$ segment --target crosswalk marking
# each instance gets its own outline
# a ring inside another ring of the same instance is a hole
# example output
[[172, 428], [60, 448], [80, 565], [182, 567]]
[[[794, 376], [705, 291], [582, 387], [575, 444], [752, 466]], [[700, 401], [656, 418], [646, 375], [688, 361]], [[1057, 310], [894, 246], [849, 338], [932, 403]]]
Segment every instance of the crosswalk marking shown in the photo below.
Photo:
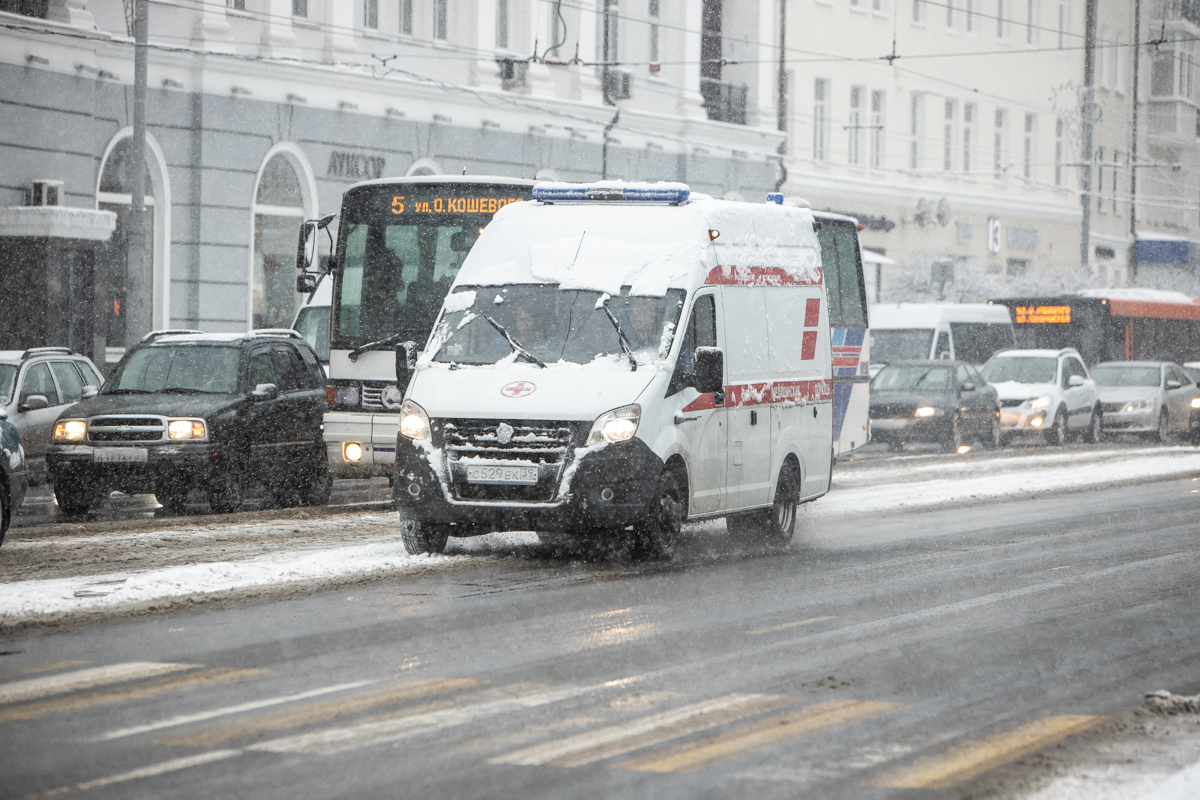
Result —
[[31, 700], [54, 695], [155, 676], [178, 671], [193, 669], [201, 665], [178, 663], [129, 662], [85, 669], [60, 674], [0, 684], [0, 705]]
[[281, 696], [190, 714], [177, 716], [151, 723], [109, 731], [100, 736], [98, 740], [110, 740], [164, 729], [258, 709], [361, 687], [374, 681], [359, 681], [334, 685], [285, 696]]
[[453, 678], [420, 680], [393, 685], [371, 692], [308, 705], [300, 709], [288, 710], [227, 724], [210, 729], [158, 740], [154, 744], [195, 747], [207, 747], [264, 732], [282, 730], [323, 721], [375, 707], [479, 686], [483, 681], [471, 679]]
[[269, 674], [268, 670], [252, 669], [220, 668], [176, 676], [172, 676], [123, 688], [103, 689], [66, 697], [56, 697], [0, 709], [0, 724], [12, 721], [35, 719], [56, 712], [73, 711], [96, 706], [144, 698], [178, 690], [243, 680], [259, 677]]
[[570, 687], [541, 692], [535, 687], [517, 685], [505, 689], [525, 692], [516, 696], [497, 699], [421, 713], [402, 712], [350, 725], [275, 739], [250, 746], [249, 750], [283, 753], [334, 753], [387, 742], [393, 742], [415, 735], [553, 703], [593, 691], [597, 687]]
[[17, 675], [27, 675], [48, 672], [66, 668], [85, 665], [92, 662], [84, 660], [64, 660], [44, 664], [19, 670], [14, 673], [8, 673], [0, 674], [0, 680], [9, 680], [13, 678]]
[[796, 621], [747, 631], [748, 634], [755, 635], [780, 631], [808, 625], [830, 620], [835, 619], [835, 616], [819, 616]]
[[47, 800], [129, 781], [160, 775], [226, 759], [240, 755], [243, 751], [235, 750], [218, 750], [168, 761], [132, 770], [114, 775], [57, 788], [27, 797], [26, 800]]
[[671, 772], [690, 772], [749, 751], [839, 725], [849, 724], [890, 712], [899, 706], [892, 703], [850, 700], [841, 700], [823, 703], [800, 710], [743, 726], [728, 732], [676, 747], [663, 753], [657, 753], [615, 766], [631, 770], [664, 773]]
[[1107, 717], [1090, 715], [1063, 715], [1043, 718], [1006, 732], [950, 749], [944, 753], [927, 758], [910, 767], [886, 774], [871, 783], [876, 786], [888, 788], [935, 789], [945, 788], [969, 779], [1097, 724]]
[[756, 694], [733, 694], [632, 720], [628, 722], [527, 748], [488, 760], [493, 764], [579, 766], [628, 752], [756, 714], [772, 710], [796, 701], [794, 697]]

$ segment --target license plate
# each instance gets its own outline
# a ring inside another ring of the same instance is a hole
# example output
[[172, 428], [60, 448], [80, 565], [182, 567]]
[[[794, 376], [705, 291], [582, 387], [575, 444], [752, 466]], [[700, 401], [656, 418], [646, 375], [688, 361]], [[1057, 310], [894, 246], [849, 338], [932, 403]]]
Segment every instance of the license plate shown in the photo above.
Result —
[[96, 448], [93, 453], [93, 459], [95, 463], [147, 463], [148, 453], [147, 448], [135, 448], [121, 447], [119, 448]]
[[468, 483], [483, 484], [534, 485], [538, 482], [538, 468], [534, 466], [481, 465], [467, 465], [467, 479]]

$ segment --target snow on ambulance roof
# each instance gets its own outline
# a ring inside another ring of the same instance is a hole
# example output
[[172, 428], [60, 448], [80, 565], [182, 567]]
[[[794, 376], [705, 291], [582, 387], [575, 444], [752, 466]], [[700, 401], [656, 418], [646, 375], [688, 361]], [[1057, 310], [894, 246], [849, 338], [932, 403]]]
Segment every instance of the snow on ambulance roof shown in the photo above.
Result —
[[[661, 296], [670, 288], [691, 289], [702, 283], [710, 270], [718, 265], [732, 268], [775, 267], [797, 276], [819, 279], [819, 250], [809, 210], [715, 200], [702, 195], [692, 195], [685, 202], [559, 201], [511, 204], [498, 211], [466, 258], [454, 286], [488, 286], [528, 283], [558, 284], [562, 289], [586, 289], [616, 294], [627, 284], [635, 295]], [[644, 184], [649, 187], [680, 186], [672, 184]]]

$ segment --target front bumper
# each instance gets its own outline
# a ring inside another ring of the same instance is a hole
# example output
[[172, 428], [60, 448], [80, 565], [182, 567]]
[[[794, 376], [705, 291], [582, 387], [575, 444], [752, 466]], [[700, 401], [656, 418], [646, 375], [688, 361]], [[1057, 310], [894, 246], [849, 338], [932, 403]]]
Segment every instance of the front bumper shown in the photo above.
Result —
[[[366, 478], [378, 476], [391, 477], [394, 467], [399, 420], [399, 414], [374, 414], [355, 412], [327, 412], [324, 416], [324, 439], [331, 471], [336, 478]], [[362, 458], [356, 462], [349, 461], [345, 458], [343, 446], [349, 442], [358, 443], [362, 449]]]
[[946, 440], [952, 436], [951, 419], [945, 416], [924, 418], [906, 417], [884, 417], [871, 419], [871, 436], [873, 441], [880, 441], [885, 443], [938, 442]]
[[1009, 433], [1036, 433], [1044, 431], [1051, 424], [1046, 409], [1033, 410], [1020, 407], [1014, 408], [1001, 408], [1000, 423], [1002, 432]]
[[[95, 487], [131, 493], [140, 492], [153, 492], [156, 484], [165, 480], [180, 479], [190, 484], [207, 482], [221, 470], [226, 460], [219, 445], [212, 443], [172, 444], [130, 447], [126, 445], [50, 445], [46, 455], [47, 467], [53, 481], [66, 480], [82, 480]], [[146, 461], [134, 463], [95, 463], [94, 454], [97, 450], [113, 450], [118, 449], [144, 449], [147, 453]]]
[[398, 509], [406, 518], [454, 524], [454, 537], [515, 530], [567, 531], [594, 528], [622, 528], [640, 521], [648, 513], [664, 464], [639, 438], [595, 450], [574, 447], [567, 463], [549, 477], [548, 493], [538, 500], [520, 499], [532, 493], [524, 487], [489, 487], [487, 499], [464, 499], [464, 495], [479, 495], [478, 484], [467, 484], [457, 464], [447, 464], [440, 449], [429, 454], [402, 437], [398, 442], [393, 496]]
[[1157, 414], [1155, 409], [1150, 408], [1129, 412], [1107, 412], [1103, 415], [1102, 426], [1105, 432], [1151, 433], [1157, 432]]

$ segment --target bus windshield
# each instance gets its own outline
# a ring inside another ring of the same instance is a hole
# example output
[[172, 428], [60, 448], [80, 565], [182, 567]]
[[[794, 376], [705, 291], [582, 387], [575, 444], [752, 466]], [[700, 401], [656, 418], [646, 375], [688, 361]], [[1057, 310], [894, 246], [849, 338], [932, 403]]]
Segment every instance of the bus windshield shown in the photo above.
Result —
[[902, 360], [921, 360], [929, 358], [934, 333], [933, 329], [871, 329], [870, 334], [870, 354], [872, 362], [881, 363]]
[[522, 186], [462, 184], [424, 185], [394, 184], [367, 186], [346, 195], [339, 231], [339, 257], [335, 284], [331, 348], [348, 349], [397, 335], [423, 344], [436, 318], [443, 300], [466, 255], [493, 214], [506, 203], [528, 199], [529, 189]]

